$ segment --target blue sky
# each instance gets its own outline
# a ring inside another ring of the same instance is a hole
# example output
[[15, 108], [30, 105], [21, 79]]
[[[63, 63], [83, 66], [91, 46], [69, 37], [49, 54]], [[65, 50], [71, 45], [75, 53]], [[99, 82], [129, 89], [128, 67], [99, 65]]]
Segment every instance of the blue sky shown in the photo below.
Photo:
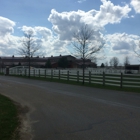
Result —
[[125, 56], [129, 56], [131, 63], [135, 64], [139, 63], [138, 59], [135, 55], [133, 49], [139, 51], [138, 45], [140, 32], [140, 0], [58, 0], [20, 0], [0, 0], [1, 9], [0, 10], [0, 56], [13, 55], [17, 55], [16, 50], [20, 45], [19, 41], [23, 38], [23, 33], [29, 30], [33, 30], [35, 34], [39, 37], [45, 56], [64, 54], [69, 54], [69, 50], [68, 45], [70, 41], [72, 32], [78, 29], [83, 23], [88, 24], [91, 28], [100, 30], [103, 35], [97, 38], [100, 42], [103, 38], [106, 42], [106, 43], [104, 48], [100, 55], [104, 52], [106, 59], [98, 61], [98, 65], [99, 63], [109, 61], [114, 56], [118, 57], [120, 61], [120, 65], [123, 65], [123, 61]]

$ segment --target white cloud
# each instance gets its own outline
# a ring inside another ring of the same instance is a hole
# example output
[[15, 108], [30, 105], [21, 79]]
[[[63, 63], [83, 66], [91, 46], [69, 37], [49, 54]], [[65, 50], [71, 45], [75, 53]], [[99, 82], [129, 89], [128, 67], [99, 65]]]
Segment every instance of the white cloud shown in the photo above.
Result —
[[[97, 41], [96, 43], [94, 42], [93, 44], [96, 44], [103, 41], [103, 36], [100, 32], [104, 27], [106, 25], [110, 23], [112, 24], [119, 23], [120, 23], [123, 18], [127, 18], [128, 17], [128, 13], [132, 10], [127, 6], [129, 5], [122, 6], [124, 7], [119, 6], [115, 6], [111, 1], [102, 0], [102, 4], [103, 3], [100, 7], [100, 10], [98, 11], [94, 9], [91, 10], [87, 12], [80, 10], [76, 11], [64, 12], [60, 13], [53, 9], [52, 10], [50, 15], [48, 19], [52, 24], [53, 25], [52, 28], [54, 32], [58, 35], [58, 41], [56, 44], [55, 42], [57, 48], [61, 45], [64, 47], [60, 47], [64, 49], [67, 44], [65, 41], [71, 40], [72, 36], [73, 33], [79, 29], [79, 27], [83, 25], [83, 24], [87, 24], [92, 28], [96, 30], [95, 35]], [[60, 42], [64, 42], [64, 44], [63, 44], [58, 45], [59, 43]], [[115, 48], [115, 46], [114, 45], [114, 50]], [[54, 43], [53, 46], [55, 46]], [[120, 49], [118, 48], [116, 48], [116, 49]], [[116, 52], [113, 50], [112, 50], [112, 51]], [[55, 49], [57, 50], [56, 48]]]
[[16, 25], [15, 22], [7, 18], [3, 17], [0, 16], [0, 36], [5, 36], [6, 34], [10, 34], [14, 32], [14, 26]]
[[71, 38], [71, 34], [79, 27], [81, 18], [84, 12], [80, 10], [77, 12], [73, 11], [69, 12], [65, 12], [59, 13], [55, 10], [53, 9], [51, 12], [51, 14], [48, 19], [53, 25], [53, 27], [52, 27], [55, 33], [57, 33], [60, 37], [61, 40], [69, 39]]
[[[23, 37], [14, 36], [12, 33], [14, 30], [14, 26], [15, 26], [14, 22], [9, 20], [10, 19], [2, 18], [0, 19], [4, 19], [5, 23], [2, 23], [6, 25], [5, 27], [1, 28], [1, 24], [0, 27], [0, 54], [4, 56], [11, 55], [20, 55], [17, 53], [17, 49], [20, 47], [22, 47], [22, 43]], [[54, 40], [52, 34], [51, 30], [45, 27], [38, 27], [40, 26], [32, 27], [24, 26], [19, 28], [20, 30], [26, 33], [26, 32], [31, 31], [34, 33], [36, 42], [37, 43], [41, 46], [41, 51], [46, 55], [49, 51], [53, 52], [53, 46], [50, 44], [54, 41], [51, 40]]]
[[78, 0], [78, 3], [82, 3], [86, 1], [87, 0]]
[[5, 55], [14, 54], [16, 49], [19, 44], [19, 37], [17, 37], [12, 34], [14, 31], [14, 27], [16, 24], [15, 22], [9, 19], [4, 17], [0, 17], [0, 51], [1, 49], [0, 53], [1, 55]]
[[49, 29], [45, 27], [37, 26], [36, 25], [35, 30], [41, 37], [42, 35], [42, 38], [46, 39], [46, 40], [50, 38], [51, 36], [52, 38], [52, 31]]
[[128, 18], [128, 14], [131, 10], [128, 5], [122, 6], [116, 5], [118, 6], [114, 5], [111, 1], [104, 0], [101, 0], [103, 4], [103, 5], [100, 6], [100, 11], [98, 13], [95, 17], [97, 20], [98, 18], [98, 21], [102, 23], [99, 23], [103, 26], [104, 26], [110, 23], [112, 24], [116, 23], [120, 23], [123, 18]]
[[80, 10], [76, 11], [64, 12], [60, 13], [53, 9], [48, 19], [52, 24], [53, 25], [52, 30], [53, 28], [54, 32], [58, 34], [61, 40], [64, 40], [71, 39], [71, 37], [74, 31], [76, 31], [81, 25], [86, 24], [90, 25], [92, 29], [93, 28], [99, 30], [103, 28], [106, 25], [110, 23], [111, 24], [120, 23], [123, 18], [128, 18], [128, 14], [131, 10], [128, 5], [122, 6], [122, 7], [118, 5], [116, 6], [110, 1], [105, 0], [101, 0], [103, 4], [100, 6], [100, 10], [98, 11], [94, 9], [91, 10], [87, 12]]
[[26, 33], [27, 32], [32, 31], [34, 34], [36, 38], [35, 38], [38, 43], [40, 43], [41, 49], [41, 50], [44, 54], [48, 56], [55, 55], [59, 55], [65, 53], [66, 53], [66, 49], [65, 47], [67, 43], [65, 42], [67, 41], [60, 41], [57, 36], [54, 36], [52, 31], [49, 29], [45, 27], [38, 26], [32, 27], [25, 26], [21, 27], [21, 30]]
[[131, 58], [133, 58], [133, 60], [130, 60], [132, 64], [133, 63], [137, 63], [137, 59], [138, 60], [134, 52], [134, 48], [135, 49], [139, 51], [140, 51], [140, 49], [138, 49], [138, 44], [140, 37], [136, 35], [123, 33], [117, 33], [113, 34], [109, 34], [105, 36], [106, 41], [107, 45], [106, 43], [107, 52], [106, 50], [106, 55], [110, 57], [110, 58], [115, 56], [119, 58], [121, 62], [122, 61], [123, 61], [125, 56], [127, 56]]
[[128, 51], [132, 51], [137, 45], [138, 40], [140, 39], [139, 36], [135, 35], [131, 35], [124, 33], [120, 34], [122, 33], [114, 33], [116, 34], [112, 34], [106, 35], [106, 41], [108, 42], [108, 46], [109, 46], [111, 47], [113, 51], [121, 51], [123, 50]]
[[18, 28], [22, 30], [20, 31], [24, 31], [22, 32], [24, 33], [27, 34], [25, 33], [30, 33], [30, 32], [34, 34], [32, 35], [36, 35], [36, 32], [34, 28], [32, 27], [27, 26], [23, 26]]
[[40, 37], [45, 39], [46, 40], [50, 38], [51, 36], [52, 38], [52, 31], [49, 29], [45, 27], [38, 26], [32, 27], [26, 26], [20, 27], [20, 29], [25, 33], [27, 33], [31, 31], [34, 35], [40, 36]]
[[51, 43], [53, 47], [53, 49], [51, 53], [54, 53], [56, 55], [64, 54], [68, 54], [69, 52], [67, 48], [66, 49], [67, 43], [67, 41], [61, 41], [58, 39], [55, 40]]
[[12, 55], [16, 53], [17, 46], [18, 48], [20, 45], [20, 37], [14, 36], [10, 34], [8, 34], [4, 36], [1, 38], [0, 36], [0, 49], [2, 53], [1, 55]]
[[136, 13], [140, 13], [140, 0], [131, 0], [131, 3], [130, 4], [134, 9]]
[[[33, 27], [24, 26], [20, 28], [23, 32], [25, 32], [32, 31], [35, 35], [38, 42], [40, 42], [40, 43], [42, 47], [42, 51], [46, 54], [46, 56], [56, 55], [63, 54], [61, 55], [68, 53], [68, 51], [66, 47], [68, 45], [69, 41], [71, 38], [73, 33], [78, 30], [78, 28], [84, 24], [88, 24], [91, 28], [96, 29], [95, 35], [97, 42], [95, 43], [102, 42], [103, 40], [103, 36], [100, 32], [104, 27], [105, 25], [109, 24], [113, 24], [120, 23], [123, 18], [128, 18], [128, 15], [131, 10], [128, 5], [123, 6], [115, 5], [109, 0], [110, 1], [104, 0], [102, 0], [102, 4], [99, 11], [94, 9], [91, 10], [87, 12], [80, 10], [76, 11], [64, 12], [60, 13], [53, 9], [48, 19], [52, 24], [52, 29], [54, 30], [47, 29], [49, 28], [37, 26]], [[132, 55], [132, 47], [136, 46], [138, 40], [138, 36], [125, 34], [115, 33], [117, 34], [107, 35], [105, 36], [108, 43], [106, 44], [107, 52], [107, 56], [112, 56], [116, 55], [122, 58], [122, 56], [128, 54], [128, 55]], [[3, 17], [0, 17], [0, 53], [1, 55], [16, 54], [16, 49], [20, 46], [19, 42], [21, 41], [22, 37], [18, 37], [11, 34], [15, 31], [14, 30], [15, 22]]]

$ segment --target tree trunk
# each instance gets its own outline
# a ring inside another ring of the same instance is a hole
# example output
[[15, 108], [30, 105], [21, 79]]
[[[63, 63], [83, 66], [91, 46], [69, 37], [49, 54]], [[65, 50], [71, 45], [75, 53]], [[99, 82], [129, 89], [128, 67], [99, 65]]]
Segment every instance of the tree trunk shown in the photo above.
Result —
[[85, 80], [85, 60], [83, 58], [83, 82], [82, 82], [84, 86]]
[[29, 75], [28, 77], [30, 78], [30, 68], [31, 62], [30, 61], [31, 61], [29, 56]]

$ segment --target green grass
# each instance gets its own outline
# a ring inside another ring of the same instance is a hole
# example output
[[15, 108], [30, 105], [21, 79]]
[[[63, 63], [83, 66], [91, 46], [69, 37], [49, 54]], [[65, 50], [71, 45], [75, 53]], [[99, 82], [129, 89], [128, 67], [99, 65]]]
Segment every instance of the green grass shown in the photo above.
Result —
[[[120, 88], [120, 86], [113, 86], [107, 85], [103, 86], [103, 84], [86, 83], [83, 85], [82, 82], [78, 82], [77, 83], [77, 78], [75, 78], [76, 81], [74, 81], [68, 80], [70, 81], [60, 79], [60, 81], [58, 78], [56, 79], [47, 78], [43, 77], [35, 77], [31, 76], [30, 79], [45, 81], [54, 82], [62, 83], [67, 84], [71, 84], [73, 85], [84, 86], [97, 88], [104, 89], [115, 90], [120, 91], [131, 92], [135, 92], [139, 94], [140, 92], [140, 88], [124, 87]], [[18, 77], [27, 78], [29, 77], [23, 76], [15, 76]], [[117, 82], [112, 82], [110, 83], [114, 84]], [[119, 82], [118, 84], [120, 84]]]
[[4, 75], [4, 73], [2, 72], [0, 72], [0, 75]]
[[19, 138], [19, 134], [18, 129], [17, 129], [20, 123], [19, 122], [18, 113], [17, 106], [8, 98], [2, 95], [0, 95], [0, 140], [18, 140]]

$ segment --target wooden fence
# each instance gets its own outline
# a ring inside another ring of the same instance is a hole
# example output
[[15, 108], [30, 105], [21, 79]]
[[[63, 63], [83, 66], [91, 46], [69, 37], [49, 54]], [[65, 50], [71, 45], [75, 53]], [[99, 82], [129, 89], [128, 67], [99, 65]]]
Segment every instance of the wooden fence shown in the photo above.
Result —
[[[94, 73], [91, 71], [85, 71], [85, 75], [84, 80], [85, 78], [85, 83], [89, 83], [89, 84], [93, 83], [96, 84], [100, 84], [104, 86], [106, 85], [122, 87], [131, 87], [140, 88], [140, 75], [138, 74], [127, 74], [119, 73], [115, 74], [102, 72], [103, 73]], [[61, 70], [54, 70], [48, 69], [50, 70], [44, 69], [31, 69], [30, 74], [30, 76], [35, 77], [41, 77], [53, 79], [65, 80], [69, 81], [73, 81], [82, 82], [83, 78], [82, 73], [83, 75], [82, 70], [77, 71]], [[10, 69], [9, 74], [12, 75], [17, 75], [28, 76], [29, 74], [29, 73], [28, 69]]]

